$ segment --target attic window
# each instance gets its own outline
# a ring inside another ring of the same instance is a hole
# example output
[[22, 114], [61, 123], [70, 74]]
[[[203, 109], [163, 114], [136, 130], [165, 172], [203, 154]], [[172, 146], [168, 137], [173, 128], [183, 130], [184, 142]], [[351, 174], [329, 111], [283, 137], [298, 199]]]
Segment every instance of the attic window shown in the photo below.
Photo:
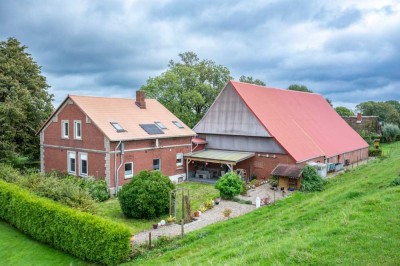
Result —
[[167, 129], [165, 125], [163, 123], [159, 122], [155, 122], [156, 125], [161, 129]]
[[154, 124], [140, 124], [140, 125], [144, 131], [145, 130], [149, 135], [161, 134], [165, 134], [164, 133], [159, 127]]
[[172, 121], [173, 125], [174, 123], [176, 127], [177, 126], [179, 128], [184, 128], [182, 124], [177, 121]]
[[110, 122], [111, 125], [115, 128], [117, 132], [126, 132], [126, 131], [119, 123], [115, 122]]

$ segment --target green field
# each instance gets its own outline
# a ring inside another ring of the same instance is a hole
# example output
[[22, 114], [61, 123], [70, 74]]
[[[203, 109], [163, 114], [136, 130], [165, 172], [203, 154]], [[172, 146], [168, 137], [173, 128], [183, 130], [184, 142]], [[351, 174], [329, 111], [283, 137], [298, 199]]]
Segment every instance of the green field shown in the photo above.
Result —
[[24, 266], [29, 265], [33, 266], [50, 265], [67, 265], [71, 266], [76, 265], [86, 265], [79, 260], [79, 259], [52, 248], [46, 245], [36, 242], [4, 222], [0, 220], [0, 265], [5, 266]]
[[400, 241], [400, 186], [389, 186], [394, 179], [399, 178], [400, 170], [400, 152], [399, 143], [383, 147], [390, 157], [383, 160], [378, 159], [356, 169], [333, 178], [325, 191], [318, 193], [296, 193], [273, 206], [265, 207], [241, 217], [209, 226], [186, 236], [183, 240], [178, 240], [144, 254], [134, 261], [134, 265], [162, 265], [166, 264], [185, 265], [211, 264], [218, 265], [399, 265], [400, 261], [399, 245]]

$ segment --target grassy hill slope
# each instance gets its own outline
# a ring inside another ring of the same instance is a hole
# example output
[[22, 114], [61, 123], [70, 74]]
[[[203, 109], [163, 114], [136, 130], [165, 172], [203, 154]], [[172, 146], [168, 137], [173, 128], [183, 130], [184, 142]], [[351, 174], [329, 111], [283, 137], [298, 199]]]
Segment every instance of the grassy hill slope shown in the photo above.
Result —
[[378, 159], [332, 179], [324, 192], [316, 193], [296, 193], [273, 206], [265, 207], [241, 217], [213, 225], [192, 233], [182, 239], [142, 255], [132, 263], [137, 264], [165, 264], [194, 265], [199, 264], [252, 265], [256, 264], [271, 265], [303, 264], [324, 265], [397, 265], [400, 261], [400, 252], [398, 246], [400, 242], [400, 186], [390, 186], [391, 182], [400, 176], [400, 152], [399, 143], [384, 147], [391, 155], [383, 160]]

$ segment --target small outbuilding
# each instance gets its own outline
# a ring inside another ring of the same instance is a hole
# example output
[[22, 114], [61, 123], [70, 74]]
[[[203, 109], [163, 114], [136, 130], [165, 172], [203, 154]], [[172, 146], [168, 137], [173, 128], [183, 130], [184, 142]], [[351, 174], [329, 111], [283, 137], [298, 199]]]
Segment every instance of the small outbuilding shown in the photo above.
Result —
[[282, 164], [278, 164], [273, 170], [271, 174], [276, 177], [278, 178], [278, 188], [291, 191], [293, 190], [297, 190], [299, 189], [301, 184], [302, 174], [303, 171], [301, 166], [297, 165]]

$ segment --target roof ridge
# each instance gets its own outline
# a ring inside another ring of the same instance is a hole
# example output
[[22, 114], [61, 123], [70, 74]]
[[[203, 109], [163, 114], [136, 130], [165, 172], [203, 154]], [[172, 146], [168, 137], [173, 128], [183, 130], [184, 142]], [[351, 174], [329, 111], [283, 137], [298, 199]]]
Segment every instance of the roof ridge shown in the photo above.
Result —
[[[68, 94], [68, 97], [79, 97], [92, 98], [96, 98], [111, 99], [115, 99], [132, 100], [136, 100], [136, 98], [117, 97], [100, 96], [90, 95], [80, 95], [72, 94]], [[145, 100], [155, 100], [157, 99], [149, 98], [145, 98]]]
[[290, 92], [299, 93], [305, 93], [317, 95], [321, 95], [320, 93], [314, 92], [309, 92], [293, 90], [285, 89], [281, 88], [269, 87], [261, 85], [255, 84], [244, 82], [232, 80], [229, 80], [233, 83], [238, 83], [255, 87], [260, 87], [266, 89], [270, 89], [274, 90]]

